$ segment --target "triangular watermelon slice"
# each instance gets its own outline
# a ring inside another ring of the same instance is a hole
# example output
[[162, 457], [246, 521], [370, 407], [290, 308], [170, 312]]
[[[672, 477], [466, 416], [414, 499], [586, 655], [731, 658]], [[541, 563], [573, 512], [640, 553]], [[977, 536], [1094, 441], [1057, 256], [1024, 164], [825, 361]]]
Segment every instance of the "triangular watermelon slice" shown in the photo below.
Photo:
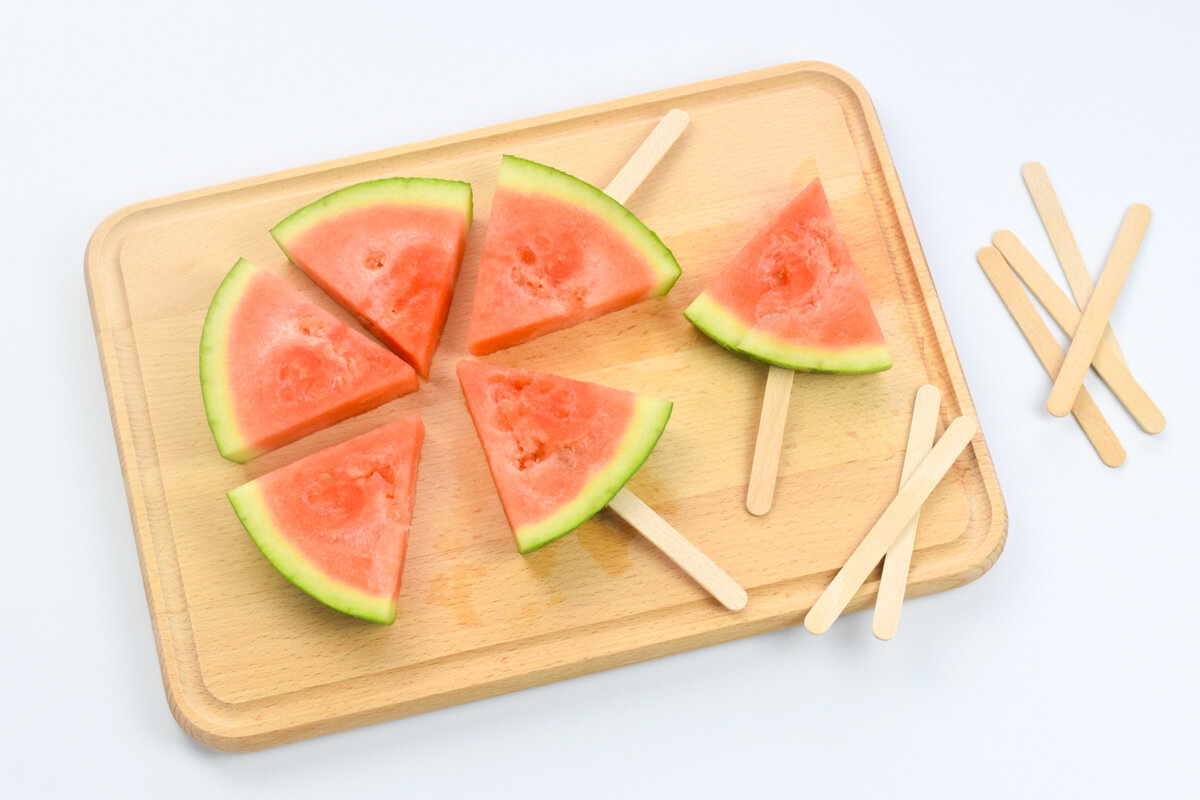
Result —
[[226, 493], [244, 527], [270, 562], [295, 585], [333, 609], [387, 625], [394, 620], [414, 502], [417, 469], [424, 432], [422, 420], [416, 415], [398, 420], [337, 445], [319, 451]]
[[842, 373], [864, 373], [888, 369], [892, 364], [881, 329], [845, 242], [835, 223], [820, 180], [816, 178], [765, 228], [750, 241], [684, 312], [688, 320], [721, 345], [758, 360], [796, 370]]
[[380, 339], [427, 377], [446, 319], [462, 259], [467, 232], [472, 218], [472, 195], [469, 183], [429, 178], [391, 178], [360, 183], [338, 190], [296, 211], [273, 228], [271, 234], [290, 259]]
[[417, 389], [417, 376], [408, 364], [315, 304], [280, 279], [240, 258], [218, 287], [210, 305], [201, 336], [200, 373], [205, 411], [219, 451], [226, 458], [240, 463]]
[[468, 335], [469, 351], [479, 356], [615, 311], [651, 296], [666, 294], [681, 273], [673, 254], [652, 231], [615, 200], [589, 184], [553, 168], [512, 156], [503, 156], [481, 259]]
[[458, 365], [458, 376], [502, 504], [520, 552], [525, 554], [571, 531], [605, 506], [634, 474], [654, 448], [671, 414], [672, 403], [651, 397], [536, 371], [503, 368], [463, 359]]

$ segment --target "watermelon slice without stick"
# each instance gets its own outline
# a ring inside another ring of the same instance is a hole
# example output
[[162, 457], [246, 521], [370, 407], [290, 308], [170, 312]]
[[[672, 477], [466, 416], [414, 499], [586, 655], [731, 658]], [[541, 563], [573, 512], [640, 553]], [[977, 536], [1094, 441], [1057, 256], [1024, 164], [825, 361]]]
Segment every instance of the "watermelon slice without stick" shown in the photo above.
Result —
[[655, 234], [613, 198], [582, 180], [550, 167], [513, 156], [503, 156], [481, 258], [468, 335], [468, 348], [473, 355], [487, 354], [599, 316], [669, 291], [681, 272], [673, 255]]
[[200, 375], [205, 411], [220, 454], [228, 459], [242, 462], [418, 389], [417, 376], [408, 364], [307, 299], [278, 278], [241, 258], [224, 278], [211, 301], [201, 336]]
[[765, 228], [748, 243], [685, 311], [685, 316], [704, 333], [726, 348], [760, 361], [794, 370], [842, 373], [865, 373], [889, 369], [892, 364], [881, 330], [845, 242], [835, 223], [820, 180], [816, 178]]
[[663, 400], [546, 373], [498, 367], [466, 360], [458, 363], [458, 376], [507, 519], [521, 553], [528, 553], [573, 530], [610, 502], [651, 453], [668, 421], [673, 404]]
[[409, 416], [310, 455], [226, 493], [241, 522], [265, 557], [296, 586], [335, 610], [387, 625], [394, 620], [413, 508], [415, 483], [424, 430], [420, 417]]
[[472, 218], [472, 193], [469, 183], [429, 178], [390, 178], [355, 184], [325, 196], [293, 213], [270, 231], [289, 258], [381, 340], [427, 377], [446, 319], [462, 259], [467, 232]]

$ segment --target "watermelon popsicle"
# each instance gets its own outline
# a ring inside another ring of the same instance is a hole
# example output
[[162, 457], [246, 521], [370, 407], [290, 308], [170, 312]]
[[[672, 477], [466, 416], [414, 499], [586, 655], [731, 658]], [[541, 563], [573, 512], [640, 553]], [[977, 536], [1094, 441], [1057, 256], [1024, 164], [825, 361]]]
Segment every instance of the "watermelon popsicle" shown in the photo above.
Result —
[[641, 532], [730, 610], [739, 610], [746, 605], [746, 593], [739, 585], [624, 486], [650, 456], [669, 420], [673, 404], [656, 398], [542, 372], [493, 366], [465, 359], [457, 364], [459, 381], [497, 492], [520, 552], [525, 555], [571, 532], [607, 506]]
[[892, 364], [881, 330], [844, 238], [837, 228], [820, 179], [815, 177], [768, 225], [757, 233], [689, 306], [684, 315], [712, 340], [735, 352], [770, 365], [746, 501], [747, 509], [754, 515], [766, 514], [772, 503], [794, 370], [858, 375], [889, 369]]
[[476, 281], [468, 333], [468, 347], [471, 354], [479, 357], [602, 316], [655, 296], [666, 295], [682, 272], [674, 256], [660, 238], [623, 205], [688, 123], [684, 111], [668, 112], [650, 137], [605, 191], [554, 167], [506, 154], [502, 159]]

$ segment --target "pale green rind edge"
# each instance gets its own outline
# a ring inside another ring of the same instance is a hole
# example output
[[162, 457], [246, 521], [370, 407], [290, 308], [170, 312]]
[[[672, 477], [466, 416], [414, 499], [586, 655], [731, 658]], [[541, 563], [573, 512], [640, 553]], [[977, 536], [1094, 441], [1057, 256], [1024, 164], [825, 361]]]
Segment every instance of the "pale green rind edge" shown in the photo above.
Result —
[[433, 178], [417, 178], [398, 177], [372, 180], [350, 185], [326, 195], [294, 212], [269, 230], [279, 247], [288, 255], [288, 244], [315, 224], [353, 209], [385, 204], [445, 207], [462, 213], [467, 227], [471, 224], [473, 213], [473, 200], [471, 184], [461, 181]]
[[591, 184], [552, 167], [512, 155], [504, 155], [498, 179], [499, 186], [522, 192], [547, 194], [569, 203], [585, 208], [605, 220], [646, 257], [660, 280], [652, 291], [652, 295], [664, 295], [672, 288], [682, 271], [672, 252], [657, 235], [619, 202]]
[[748, 327], [703, 291], [684, 312], [685, 317], [700, 330], [723, 347], [759, 361], [799, 371], [823, 372], [845, 374], [861, 374], [887, 370], [893, 365], [887, 347], [882, 345], [837, 351], [823, 350], [795, 345]]
[[225, 276], [214, 295], [208, 309], [202, 331], [199, 358], [200, 381], [207, 420], [218, 450], [224, 458], [242, 464], [259, 453], [248, 447], [237, 426], [228, 372], [227, 336], [230, 320], [247, 286], [257, 273], [259, 268], [241, 257]]
[[526, 554], [572, 531], [608, 504], [644, 463], [656, 445], [671, 415], [673, 403], [655, 398], [639, 396], [636, 401], [635, 412], [614, 457], [604, 469], [589, 481], [575, 498], [551, 516], [514, 531], [519, 551]]
[[256, 481], [228, 490], [226, 494], [240, 521], [259, 549], [272, 565], [293, 584], [322, 603], [344, 613], [377, 623], [390, 624], [395, 620], [396, 604], [391, 598], [372, 597], [330, 579], [317, 569], [286, 541], [276, 528]]

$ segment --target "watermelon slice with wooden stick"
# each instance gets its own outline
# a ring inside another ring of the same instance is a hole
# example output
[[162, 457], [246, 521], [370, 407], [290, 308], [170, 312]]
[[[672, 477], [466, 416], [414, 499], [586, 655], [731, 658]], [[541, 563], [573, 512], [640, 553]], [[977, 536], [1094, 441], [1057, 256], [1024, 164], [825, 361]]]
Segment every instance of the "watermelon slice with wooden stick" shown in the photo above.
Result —
[[580, 179], [543, 164], [511, 156], [503, 156], [481, 258], [468, 335], [468, 348], [473, 355], [483, 355], [589, 320], [670, 290], [681, 271], [672, 253], [652, 231], [612, 197]]
[[573, 530], [605, 506], [633, 475], [653, 450], [671, 414], [672, 402], [533, 370], [513, 369], [464, 360], [458, 363], [458, 377], [502, 504], [521, 553], [528, 553]]
[[358, 183], [331, 193], [302, 208], [272, 228], [271, 233], [286, 255], [360, 322], [426, 378], [445, 323], [463, 255], [467, 232], [472, 220], [472, 193], [469, 183], [431, 178], [389, 178]]
[[770, 364], [746, 501], [747, 510], [756, 515], [766, 514], [772, 504], [787, 408], [795, 370], [853, 374], [887, 370], [892, 364], [884, 337], [844, 239], [836, 225], [820, 179], [814, 179], [769, 225], [757, 233], [684, 312], [693, 324], [719, 344], [742, 355]]
[[394, 621], [414, 503], [417, 469], [424, 433], [423, 421], [414, 414], [334, 446], [319, 451], [226, 493], [240, 520], [264, 556], [292, 583], [324, 604], [350, 615], [385, 624]]
[[398, 357], [321, 308], [287, 283], [240, 258], [218, 287], [209, 308], [201, 335], [200, 374], [205, 412], [219, 451], [225, 458], [241, 463], [417, 389], [418, 381], [413, 369]]
[[840, 373], [864, 373], [888, 369], [892, 365], [885, 340], [846, 243], [835, 223], [820, 180], [815, 178], [770, 224], [755, 235], [684, 312], [687, 319], [721, 345], [754, 359], [794, 370]]
[[730, 610], [741, 610], [747, 603], [747, 593], [712, 561], [624, 486], [641, 466], [658, 441], [670, 415], [673, 404], [652, 397], [536, 371], [504, 368], [466, 360], [457, 365], [460, 382], [502, 505], [520, 552], [525, 555], [573, 530], [606, 506], [631, 525]]

